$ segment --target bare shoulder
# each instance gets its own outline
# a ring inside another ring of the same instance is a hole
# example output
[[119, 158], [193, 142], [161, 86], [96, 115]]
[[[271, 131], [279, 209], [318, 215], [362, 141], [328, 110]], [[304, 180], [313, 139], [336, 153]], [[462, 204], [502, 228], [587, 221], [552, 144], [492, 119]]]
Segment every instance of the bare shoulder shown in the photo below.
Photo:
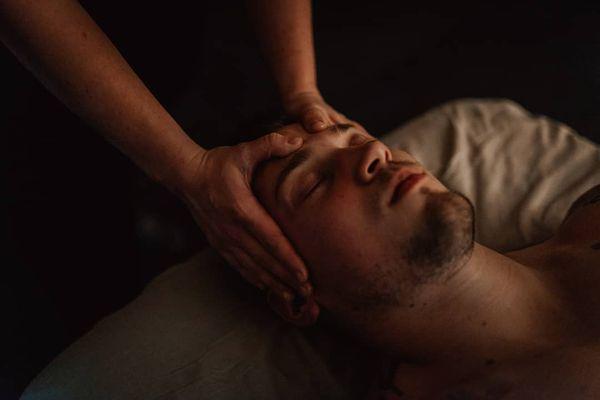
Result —
[[560, 240], [566, 242], [586, 240], [596, 240], [600, 243], [600, 184], [584, 192], [570, 207], [556, 235]]
[[541, 398], [550, 400], [575, 399], [583, 400], [600, 398], [600, 343], [590, 345], [561, 349], [554, 352], [498, 366], [472, 380], [445, 391], [439, 398], [444, 399], [459, 399], [464, 400], [479, 399], [526, 400]]

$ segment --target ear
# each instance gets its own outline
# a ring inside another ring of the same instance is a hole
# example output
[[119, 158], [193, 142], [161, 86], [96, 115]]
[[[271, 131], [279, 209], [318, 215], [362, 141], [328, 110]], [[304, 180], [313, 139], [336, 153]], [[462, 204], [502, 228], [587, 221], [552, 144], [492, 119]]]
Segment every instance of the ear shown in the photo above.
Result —
[[298, 298], [294, 300], [295, 305], [287, 302], [279, 296], [270, 291], [268, 292], [267, 301], [271, 308], [285, 320], [297, 326], [305, 327], [314, 324], [318, 317], [320, 309], [314, 298], [313, 294], [304, 301], [299, 301]]

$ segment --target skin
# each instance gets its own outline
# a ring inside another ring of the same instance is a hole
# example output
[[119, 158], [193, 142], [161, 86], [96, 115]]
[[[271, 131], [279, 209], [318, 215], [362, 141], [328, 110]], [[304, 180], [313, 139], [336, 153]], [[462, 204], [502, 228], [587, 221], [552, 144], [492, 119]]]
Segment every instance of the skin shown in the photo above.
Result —
[[[265, 162], [256, 173], [253, 187], [261, 201], [286, 233], [308, 265], [314, 285], [314, 292], [297, 313], [271, 297], [270, 304], [284, 318], [299, 325], [315, 323], [320, 309], [328, 311], [336, 322], [383, 354], [390, 362], [387, 385], [389, 398], [530, 398], [535, 393], [546, 393], [548, 398], [565, 398], [566, 393], [577, 393], [580, 398], [596, 398], [599, 392], [600, 369], [588, 367], [600, 360], [599, 325], [600, 307], [597, 297], [599, 251], [594, 249], [600, 237], [600, 231], [587, 221], [600, 217], [596, 192], [587, 194], [554, 237], [540, 244], [503, 255], [473, 241], [471, 207], [464, 197], [449, 190], [430, 174], [395, 204], [387, 206], [388, 193], [384, 190], [387, 172], [399, 165], [419, 171], [424, 168], [408, 154], [399, 150], [390, 150], [359, 127], [348, 129], [345, 134], [332, 129], [311, 137], [298, 125], [291, 125], [280, 131], [285, 135], [304, 135], [304, 145], [299, 151], [311, 150], [308, 160], [289, 174], [277, 194], [278, 177], [294, 156]], [[452, 234], [455, 240], [442, 242], [437, 253], [448, 256], [411, 260], [408, 254], [414, 254], [415, 236], [421, 239], [419, 247], [436, 241], [418, 234], [436, 212], [427, 206], [429, 198], [438, 198], [433, 204], [442, 211], [436, 217]]]
[[[255, 186], [259, 198], [282, 227], [309, 264], [317, 267], [311, 269], [311, 279], [318, 286], [315, 294], [295, 316], [284, 312], [285, 317], [298, 324], [308, 324], [316, 320], [320, 303], [340, 315], [352, 315], [364, 320], [366, 314], [373, 315], [373, 309], [380, 310], [407, 302], [399, 293], [414, 291], [411, 287], [424, 280], [437, 279], [452, 272], [452, 265], [471, 248], [472, 238], [471, 205], [462, 196], [447, 189], [409, 154], [400, 150], [390, 150], [370, 135], [359, 124], [334, 126], [317, 136], [311, 137], [297, 123], [279, 131], [289, 137], [302, 135], [305, 140], [303, 148], [297, 155], [308, 154], [309, 160], [289, 174], [276, 191], [278, 177], [290, 162], [289, 158], [265, 163], [256, 175]], [[424, 177], [402, 201], [388, 205], [400, 172], [423, 173]], [[451, 238], [454, 245], [442, 252], [436, 250], [445, 237]], [[464, 215], [468, 215], [466, 223], [462, 228], [453, 222]], [[452, 229], [460, 229], [465, 240], [456, 241]], [[448, 218], [449, 224], [435, 223]], [[340, 279], [344, 280], [344, 286], [339, 285]], [[453, 226], [449, 231], [445, 226]]]
[[[250, 189], [250, 181], [255, 165], [271, 157], [282, 157], [297, 149], [302, 142], [291, 142], [276, 133], [234, 146], [205, 149], [195, 143], [161, 105], [82, 6], [75, 0], [32, 1], [26, 0], [5, 0], [0, 3], [0, 38], [7, 47], [56, 97], [129, 157], [150, 176], [178, 195], [187, 205], [210, 243], [251, 283], [261, 288], [267, 287], [291, 301], [293, 289], [306, 295], [310, 290], [305, 265], [276, 224], [257, 201]], [[310, 17], [310, 1], [282, 0], [266, 1], [248, 1], [251, 13], [255, 16], [267, 57], [272, 65], [285, 108], [290, 115], [302, 121], [311, 133], [343, 117], [324, 102], [317, 87]]]
[[[320, 302], [336, 309], [350, 305], [356, 307], [363, 303], [351, 304], [355, 292], [359, 291], [369, 296], [374, 303], [398, 302], [396, 292], [402, 288], [394, 285], [390, 286], [387, 277], [398, 270], [390, 271], [388, 265], [397, 264], [397, 258], [391, 259], [388, 255], [397, 253], [395, 249], [399, 243], [417, 239], [415, 233], [422, 231], [416, 228], [424, 224], [425, 200], [450, 195], [449, 191], [434, 177], [429, 174], [408, 153], [397, 150], [393, 152], [376, 140], [357, 124], [351, 127], [332, 128], [312, 138], [296, 123], [279, 131], [284, 135], [292, 137], [301, 135], [306, 141], [300, 153], [310, 153], [309, 160], [289, 174], [277, 193], [274, 188], [279, 175], [290, 160], [286, 159], [269, 161], [257, 174], [256, 187], [260, 198], [310, 264], [323, 266], [312, 270], [312, 280], [319, 288], [316, 294]], [[390, 207], [388, 203], [393, 191], [394, 176], [401, 168], [416, 173], [423, 173], [427, 176], [414, 189], [414, 193]], [[409, 265], [406, 260], [406, 274], [397, 279], [399, 286], [406, 280], [419, 280], [425, 271], [417, 265]], [[343, 301], [338, 297], [340, 290], [334, 291], [341, 268], [347, 273]], [[379, 280], [369, 281], [375, 273]], [[369, 282], [356, 287], [356, 282]], [[330, 241], [322, 238], [336, 238]], [[421, 247], [429, 248], [421, 242]], [[305, 196], [313, 188], [309, 196]]]

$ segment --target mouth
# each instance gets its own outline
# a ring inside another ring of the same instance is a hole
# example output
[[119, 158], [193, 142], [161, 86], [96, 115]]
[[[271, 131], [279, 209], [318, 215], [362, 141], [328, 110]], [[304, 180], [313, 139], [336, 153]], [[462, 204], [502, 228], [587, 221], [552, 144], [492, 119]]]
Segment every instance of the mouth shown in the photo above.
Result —
[[422, 180], [426, 177], [426, 174], [422, 172], [418, 173], [413, 171], [400, 170], [396, 177], [392, 180], [392, 184], [393, 190], [390, 199], [389, 204], [390, 206], [398, 202], [407, 194]]

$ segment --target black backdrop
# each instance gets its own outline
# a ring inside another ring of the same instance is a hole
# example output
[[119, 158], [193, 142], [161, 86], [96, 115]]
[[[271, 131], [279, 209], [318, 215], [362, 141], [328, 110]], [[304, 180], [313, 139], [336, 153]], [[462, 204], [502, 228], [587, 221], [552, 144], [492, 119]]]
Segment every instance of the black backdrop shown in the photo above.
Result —
[[[1, 258], [0, 309], [2, 324], [0, 343], [0, 399], [16, 397], [23, 387], [53, 356], [92, 326], [95, 321], [125, 304], [158, 272], [206, 245], [200, 232], [176, 198], [146, 178], [133, 164], [55, 100], [5, 49], [0, 47], [0, 129], [2, 133], [2, 205], [4, 248]], [[381, 134], [433, 106], [458, 97], [509, 97], [536, 113], [546, 114], [570, 125], [589, 138], [600, 143], [600, 5], [553, 2], [503, 2], [499, 5], [447, 2], [441, 6], [426, 2], [354, 2], [340, 1], [317, 1], [314, 19], [320, 87], [327, 100], [346, 115], [363, 123], [373, 134]], [[163, 104], [198, 143], [208, 147], [234, 143], [256, 137], [255, 124], [280, 114], [275, 88], [259, 52], [242, 2], [150, 2], [82, 1], [84, 5]]]

